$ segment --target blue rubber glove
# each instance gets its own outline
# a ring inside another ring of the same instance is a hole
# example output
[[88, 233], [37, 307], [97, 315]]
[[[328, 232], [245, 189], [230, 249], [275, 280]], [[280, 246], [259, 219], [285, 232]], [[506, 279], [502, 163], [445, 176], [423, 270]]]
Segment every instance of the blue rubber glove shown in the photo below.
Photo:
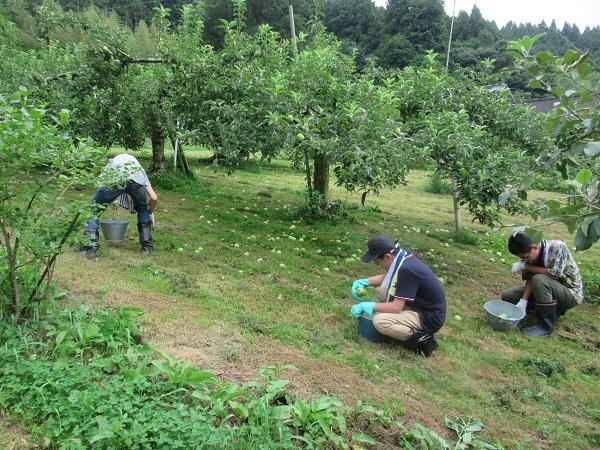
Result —
[[352, 285], [351, 292], [353, 296], [357, 301], [363, 302], [366, 300], [365, 299], [356, 293], [357, 289], [361, 288], [365, 288], [369, 286], [369, 283], [367, 279], [358, 279], [354, 281]]
[[354, 317], [358, 317], [364, 314], [370, 317], [374, 316], [375, 308], [375, 302], [362, 302], [354, 305], [351, 309], [351, 313]]

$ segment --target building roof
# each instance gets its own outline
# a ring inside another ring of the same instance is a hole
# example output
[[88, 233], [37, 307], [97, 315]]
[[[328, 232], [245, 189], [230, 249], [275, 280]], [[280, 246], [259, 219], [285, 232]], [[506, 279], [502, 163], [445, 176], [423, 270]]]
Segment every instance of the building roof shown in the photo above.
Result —
[[[553, 97], [548, 97], [544, 98], [529, 99], [524, 101], [525, 106], [528, 106], [532, 108], [537, 112], [546, 113], [550, 112], [560, 104], [560, 102], [557, 98]], [[589, 107], [600, 103], [600, 96], [595, 96], [589, 104]]]

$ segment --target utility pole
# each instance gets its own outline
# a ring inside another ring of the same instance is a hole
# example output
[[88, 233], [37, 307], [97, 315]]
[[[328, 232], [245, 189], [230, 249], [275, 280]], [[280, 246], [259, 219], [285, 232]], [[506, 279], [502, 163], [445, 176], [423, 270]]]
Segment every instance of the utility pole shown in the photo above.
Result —
[[449, 61], [451, 46], [453, 31], [453, 26], [455, 15], [456, 0], [454, 0], [453, 5], [453, 9], [452, 13], [451, 24], [448, 43], [447, 53], [446, 66], [447, 71], [449, 66]]
[[295, 29], [294, 14], [293, 9], [293, 5], [289, 4], [289, 15], [290, 21], [291, 37], [294, 55], [296, 59], [298, 55], [297, 48], [297, 43]]
[[[462, 227], [461, 213], [460, 208], [459, 195], [459, 191], [455, 177], [451, 175], [452, 191], [453, 205], [455, 220], [455, 232], [458, 233], [461, 231]], [[450, 30], [448, 44], [446, 64], [446, 69], [448, 72], [449, 66], [449, 62], [452, 39], [453, 31], [453, 26], [455, 15], [456, 0], [453, 1], [453, 6]]]

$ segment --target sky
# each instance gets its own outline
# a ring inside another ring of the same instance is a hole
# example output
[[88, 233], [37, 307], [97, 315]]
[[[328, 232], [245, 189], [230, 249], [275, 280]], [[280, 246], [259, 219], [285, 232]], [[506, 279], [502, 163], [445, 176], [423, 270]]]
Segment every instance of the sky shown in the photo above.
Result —
[[[577, 24], [581, 31], [587, 26], [593, 27], [600, 25], [600, 0], [480, 0], [476, 1], [470, 0], [456, 0], [456, 15], [461, 9], [470, 12], [475, 3], [480, 8], [483, 17], [488, 20], [494, 20], [499, 28], [511, 20], [517, 23], [529, 22], [537, 24], [544, 20], [549, 25], [554, 18], [557, 24], [560, 29], [565, 22]], [[445, 0], [445, 8], [448, 15], [452, 16], [453, 0]], [[388, 0], [374, 0], [375, 4], [382, 6], [386, 4]]]

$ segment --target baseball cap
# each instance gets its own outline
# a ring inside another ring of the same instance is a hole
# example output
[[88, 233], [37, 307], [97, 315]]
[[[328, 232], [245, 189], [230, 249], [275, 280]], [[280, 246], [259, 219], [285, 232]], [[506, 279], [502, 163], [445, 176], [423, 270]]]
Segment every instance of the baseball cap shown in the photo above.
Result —
[[398, 247], [397, 243], [394, 239], [387, 235], [377, 235], [369, 240], [367, 244], [368, 249], [366, 253], [361, 257], [361, 260], [366, 263], [370, 263], [378, 257], [391, 252]]

